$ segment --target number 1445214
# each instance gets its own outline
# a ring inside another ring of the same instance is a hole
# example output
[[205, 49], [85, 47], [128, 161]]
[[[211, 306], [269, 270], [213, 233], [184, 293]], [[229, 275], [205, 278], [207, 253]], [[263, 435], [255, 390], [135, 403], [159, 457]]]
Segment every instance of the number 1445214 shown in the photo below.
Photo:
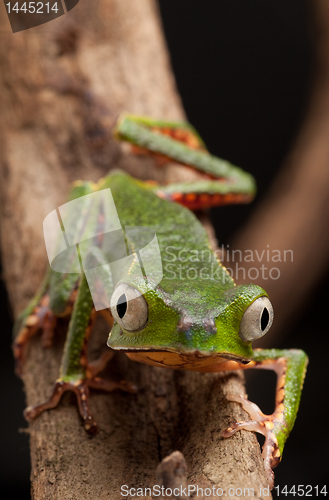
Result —
[[297, 496], [303, 496], [310, 497], [324, 495], [322, 496], [327, 496], [327, 489], [325, 484], [323, 487], [316, 485], [317, 486], [307, 485], [299, 485], [288, 488], [287, 484], [283, 487], [278, 485], [274, 487], [274, 490], [279, 497], [281, 495], [286, 496], [290, 495]]
[[41, 2], [30, 1], [28, 2], [24, 2], [20, 7], [18, 2], [14, 3], [15, 2], [7, 2], [6, 7], [9, 15], [12, 11], [17, 13], [21, 12], [26, 14], [30, 13], [31, 14], [35, 13], [38, 14], [42, 14], [54, 12], [57, 13], [59, 9], [58, 8], [58, 2], [45, 2], [47, 3]]

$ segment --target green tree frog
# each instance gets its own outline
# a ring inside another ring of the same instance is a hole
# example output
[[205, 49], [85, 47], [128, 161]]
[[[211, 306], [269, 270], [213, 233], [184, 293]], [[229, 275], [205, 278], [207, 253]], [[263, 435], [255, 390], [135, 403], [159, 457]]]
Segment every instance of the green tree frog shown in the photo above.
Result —
[[[280, 462], [285, 442], [294, 424], [299, 404], [307, 363], [307, 355], [301, 350], [252, 349], [252, 342], [266, 334], [273, 322], [273, 309], [267, 294], [262, 288], [253, 284], [236, 286], [228, 272], [212, 252], [206, 231], [192, 211], [206, 207], [234, 203], [248, 203], [255, 195], [255, 181], [251, 175], [225, 161], [210, 154], [196, 131], [187, 123], [174, 123], [123, 114], [116, 125], [115, 134], [118, 139], [128, 141], [135, 153], [154, 155], [160, 162], [173, 161], [198, 170], [201, 175], [199, 181], [162, 185], [138, 181], [121, 171], [114, 171], [97, 183], [76, 182], [68, 200], [87, 199], [86, 195], [110, 188], [125, 237], [125, 243], [130, 253], [134, 252], [135, 243], [128, 234], [127, 227], [149, 227], [155, 230], [162, 261], [162, 279], [158, 283], [152, 270], [153, 254], [148, 255], [148, 272], [140, 273], [140, 261], [136, 256], [124, 275], [115, 285], [108, 307], [101, 311], [107, 318], [112, 327], [108, 340], [108, 348], [96, 362], [89, 363], [87, 357], [87, 345], [96, 312], [85, 273], [49, 271], [39, 292], [16, 322], [14, 349], [19, 371], [22, 367], [25, 344], [38, 330], [42, 329], [44, 345], [50, 344], [58, 317], [70, 316], [67, 336], [59, 378], [48, 401], [25, 409], [25, 418], [33, 420], [42, 412], [57, 406], [65, 390], [76, 394], [80, 414], [87, 432], [96, 433], [97, 425], [90, 411], [88, 402], [89, 388], [111, 391], [117, 388], [130, 392], [136, 391], [134, 384], [126, 381], [116, 383], [97, 377], [116, 349], [122, 351], [132, 360], [167, 368], [209, 372], [255, 368], [274, 370], [277, 374], [276, 405], [273, 415], [264, 415], [257, 406], [241, 396], [228, 396], [229, 400], [239, 402], [252, 419], [234, 423], [221, 434], [227, 438], [241, 428], [264, 434], [263, 458], [269, 483], [273, 488], [273, 468]], [[81, 209], [81, 224], [74, 228], [79, 234], [79, 240], [87, 239], [89, 227], [102, 227], [104, 215], [100, 209], [91, 214]], [[98, 235], [98, 248], [102, 247], [102, 237]]]

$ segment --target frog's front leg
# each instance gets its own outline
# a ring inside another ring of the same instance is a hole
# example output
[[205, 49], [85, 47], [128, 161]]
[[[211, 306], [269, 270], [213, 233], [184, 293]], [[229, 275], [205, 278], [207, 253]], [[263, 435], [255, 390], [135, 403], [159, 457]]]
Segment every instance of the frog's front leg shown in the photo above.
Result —
[[89, 388], [101, 390], [110, 392], [116, 389], [120, 389], [132, 393], [136, 392], [136, 387], [131, 383], [124, 381], [116, 382], [107, 380], [97, 377], [97, 374], [103, 370], [113, 355], [113, 351], [108, 350], [97, 360], [91, 363], [87, 362], [87, 346], [88, 340], [93, 324], [96, 313], [93, 308], [93, 303], [86, 278], [83, 276], [80, 283], [70, 322], [62, 360], [59, 379], [55, 383], [51, 397], [44, 403], [26, 408], [24, 415], [27, 420], [31, 421], [44, 411], [50, 409], [55, 408], [59, 403], [63, 394], [68, 391], [74, 392], [77, 397], [79, 412], [83, 420], [85, 429], [89, 433], [94, 435], [97, 431], [97, 425], [89, 409]]
[[300, 350], [269, 350], [255, 349], [252, 361], [247, 365], [239, 365], [241, 369], [256, 368], [274, 370], [277, 374], [277, 382], [275, 408], [273, 415], [265, 415], [258, 406], [239, 395], [227, 395], [227, 400], [238, 402], [250, 416], [251, 420], [234, 423], [221, 434], [225, 437], [230, 437], [237, 431], [243, 429], [257, 432], [265, 436], [262, 454], [266, 472], [271, 490], [274, 485], [274, 475], [272, 469], [276, 467], [281, 459], [284, 445], [294, 425], [299, 405], [308, 359], [305, 353]]

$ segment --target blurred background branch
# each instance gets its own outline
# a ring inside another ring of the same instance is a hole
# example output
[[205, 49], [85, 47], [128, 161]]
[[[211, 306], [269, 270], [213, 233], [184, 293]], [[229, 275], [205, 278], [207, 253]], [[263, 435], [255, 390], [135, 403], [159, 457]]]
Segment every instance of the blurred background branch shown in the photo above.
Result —
[[[313, 0], [316, 34], [316, 62], [313, 91], [307, 115], [292, 150], [285, 160], [265, 200], [260, 203], [248, 222], [235, 238], [232, 246], [244, 252], [248, 249], [257, 250], [259, 255], [269, 248], [272, 256], [273, 249], [280, 252], [282, 262], [265, 262], [266, 268], [275, 267], [280, 273], [273, 272], [274, 279], [270, 279], [267, 271], [262, 279], [261, 264], [256, 262], [244, 262], [245, 273], [246, 277], [238, 282], [248, 282], [248, 273], [251, 268], [259, 268], [258, 284], [266, 289], [269, 294], [275, 310], [275, 321], [270, 335], [262, 340], [263, 345], [268, 345], [280, 336], [284, 335], [286, 322], [294, 318], [328, 270], [329, 260], [329, 84], [329, 4], [324, 0]], [[232, 262], [226, 263], [231, 268]]]

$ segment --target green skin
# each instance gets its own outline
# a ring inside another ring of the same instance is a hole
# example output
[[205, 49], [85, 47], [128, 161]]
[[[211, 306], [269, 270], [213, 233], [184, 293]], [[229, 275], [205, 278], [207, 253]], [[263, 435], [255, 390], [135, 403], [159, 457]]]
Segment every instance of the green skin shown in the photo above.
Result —
[[[116, 132], [117, 137], [131, 142], [151, 151], [160, 153], [212, 175], [214, 179], [202, 180], [192, 185], [188, 183], [159, 187], [151, 186], [136, 180], [121, 171], [113, 172], [97, 184], [81, 183], [75, 186], [70, 195], [71, 200], [98, 190], [110, 188], [122, 226], [144, 226], [153, 228], [157, 236], [163, 264], [163, 278], [159, 285], [154, 286], [151, 275], [142, 278], [134, 274], [134, 265], [122, 281], [140, 290], [148, 305], [148, 319], [146, 325], [137, 332], [128, 331], [115, 322], [109, 337], [108, 346], [128, 353], [153, 352], [167, 352], [213, 356], [214, 362], [211, 368], [197, 371], [221, 371], [218, 360], [236, 362], [229, 369], [256, 367], [275, 369], [278, 373], [278, 388], [281, 392], [277, 399], [276, 413], [266, 417], [265, 429], [270, 453], [263, 453], [268, 471], [269, 482], [273, 487], [273, 478], [270, 471], [281, 457], [285, 442], [294, 424], [299, 404], [308, 357], [301, 350], [253, 350], [251, 343], [243, 341], [239, 334], [240, 322], [245, 311], [258, 298], [267, 296], [266, 292], [256, 284], [236, 286], [226, 269], [209, 250], [210, 245], [205, 229], [190, 210], [156, 195], [160, 191], [167, 198], [174, 192], [189, 193], [238, 193], [252, 194], [256, 191], [253, 177], [226, 162], [171, 138], [152, 131], [153, 126], [185, 129], [192, 132], [203, 148], [202, 141], [190, 125], [155, 121], [126, 115], [118, 124]], [[79, 363], [85, 346], [85, 336], [93, 310], [93, 303], [86, 279], [74, 273], [61, 274], [50, 270], [38, 294], [17, 321], [15, 329], [20, 332], [43, 295], [47, 292], [50, 300], [49, 308], [57, 316], [63, 315], [73, 291], [78, 281], [78, 289], [70, 320], [59, 379], [65, 384], [77, 385], [87, 379], [86, 368]], [[76, 228], [80, 241], [87, 239], [98, 220], [98, 213], [89, 213], [87, 222]], [[27, 417], [32, 419], [45, 409], [55, 406], [53, 400], [51, 404], [27, 409]], [[239, 428], [247, 428], [252, 424], [245, 422], [225, 431], [228, 437]], [[184, 249], [182, 259], [173, 258], [173, 249]], [[127, 247], [132, 252], [133, 246], [127, 237]], [[240, 401], [248, 412], [248, 402]], [[196, 260], [202, 254], [208, 258]], [[191, 277], [188, 271], [194, 269]]]

